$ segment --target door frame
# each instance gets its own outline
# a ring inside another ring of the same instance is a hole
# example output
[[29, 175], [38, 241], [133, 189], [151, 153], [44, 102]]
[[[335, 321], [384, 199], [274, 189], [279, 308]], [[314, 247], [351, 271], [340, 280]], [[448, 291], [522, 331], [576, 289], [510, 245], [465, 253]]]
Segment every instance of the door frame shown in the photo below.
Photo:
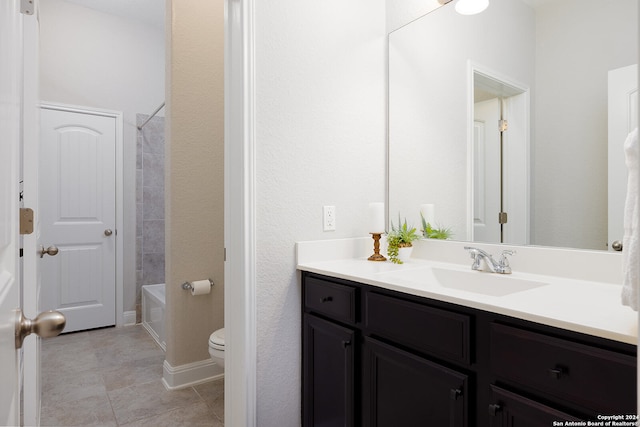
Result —
[[256, 291], [257, 283], [256, 260], [256, 165], [255, 110], [256, 87], [255, 80], [255, 35], [254, 20], [255, 0], [225, 0], [224, 49], [224, 204], [225, 281], [234, 286], [227, 286], [224, 293], [226, 342], [225, 351], [225, 425], [252, 427], [257, 426], [257, 326]]
[[[124, 244], [123, 228], [124, 208], [123, 204], [124, 200], [123, 147], [124, 136], [123, 131], [123, 112], [83, 106], [79, 106], [60, 103], [47, 102], [43, 101], [39, 106], [41, 110], [43, 108], [60, 111], [94, 115], [107, 117], [115, 119], [116, 131], [115, 152], [115, 205], [116, 252], [115, 256], [116, 270], [115, 280], [116, 302], [116, 311], [115, 315], [116, 323], [116, 328], [125, 325], [124, 316], [124, 279], [123, 268], [124, 258], [123, 254]], [[40, 309], [47, 309], [45, 306]]]

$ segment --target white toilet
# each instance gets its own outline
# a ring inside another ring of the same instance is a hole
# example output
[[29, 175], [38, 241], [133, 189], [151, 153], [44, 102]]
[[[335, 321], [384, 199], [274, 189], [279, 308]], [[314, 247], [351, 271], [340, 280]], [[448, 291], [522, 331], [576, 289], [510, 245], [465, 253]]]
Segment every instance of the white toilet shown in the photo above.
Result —
[[220, 367], [224, 368], [224, 355], [225, 345], [224, 332], [224, 328], [222, 328], [217, 330], [210, 335], [209, 342], [209, 352], [211, 357]]

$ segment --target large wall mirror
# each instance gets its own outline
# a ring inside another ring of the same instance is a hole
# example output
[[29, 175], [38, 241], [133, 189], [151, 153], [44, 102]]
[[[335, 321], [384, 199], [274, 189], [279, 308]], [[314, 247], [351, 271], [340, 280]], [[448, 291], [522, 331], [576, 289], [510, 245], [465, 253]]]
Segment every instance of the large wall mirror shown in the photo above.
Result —
[[389, 217], [395, 221], [399, 214], [418, 227], [420, 223], [420, 205], [433, 204], [436, 225], [452, 229], [454, 239], [604, 250], [623, 237], [623, 210], [627, 179], [623, 147], [626, 136], [637, 124], [638, 5], [636, 0], [491, 0], [489, 8], [477, 15], [467, 16], [456, 14], [453, 1], [389, 34]]

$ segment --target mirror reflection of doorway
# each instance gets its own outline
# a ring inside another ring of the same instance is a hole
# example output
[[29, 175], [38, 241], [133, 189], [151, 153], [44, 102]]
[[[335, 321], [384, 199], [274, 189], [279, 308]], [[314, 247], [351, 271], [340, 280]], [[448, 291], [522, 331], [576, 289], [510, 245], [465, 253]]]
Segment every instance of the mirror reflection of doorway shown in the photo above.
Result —
[[499, 222], [497, 213], [502, 210], [501, 172], [500, 174], [502, 156], [501, 151], [500, 132], [498, 126], [500, 118], [500, 98], [495, 97], [487, 100], [474, 102], [474, 203], [473, 207], [474, 229], [474, 240], [484, 242], [496, 242], [502, 235], [502, 226]]
[[529, 183], [528, 179], [529, 163], [529, 97], [528, 90], [486, 73], [474, 69], [473, 76], [473, 143], [472, 147], [473, 171], [473, 240], [492, 243], [527, 244], [529, 240], [528, 223], [529, 219]]

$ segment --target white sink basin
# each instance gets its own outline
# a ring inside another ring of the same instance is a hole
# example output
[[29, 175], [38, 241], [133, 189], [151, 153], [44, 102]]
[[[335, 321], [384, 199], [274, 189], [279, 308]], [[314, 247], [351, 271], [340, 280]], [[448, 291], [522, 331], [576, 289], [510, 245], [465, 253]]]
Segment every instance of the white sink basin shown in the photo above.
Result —
[[381, 273], [390, 281], [397, 279], [402, 282], [424, 287], [437, 286], [496, 297], [517, 293], [547, 285], [548, 283], [532, 280], [517, 278], [507, 274], [500, 274], [470, 270], [466, 271], [436, 267]]
[[463, 271], [437, 268], [433, 268], [432, 272], [438, 283], [443, 287], [456, 289], [493, 296], [503, 296], [547, 285], [548, 283], [518, 278], [509, 275], [475, 271]]

